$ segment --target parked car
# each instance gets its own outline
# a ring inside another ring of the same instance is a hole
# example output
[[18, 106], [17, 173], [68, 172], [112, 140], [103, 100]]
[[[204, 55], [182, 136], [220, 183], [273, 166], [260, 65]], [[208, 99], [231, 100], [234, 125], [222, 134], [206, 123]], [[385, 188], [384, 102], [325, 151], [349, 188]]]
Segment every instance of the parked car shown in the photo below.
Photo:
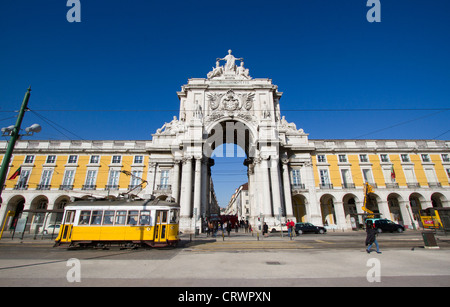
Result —
[[59, 232], [60, 228], [60, 224], [51, 224], [47, 226], [46, 226], [44, 230], [43, 229], [43, 234], [53, 234], [57, 235]]
[[299, 235], [303, 233], [311, 233], [322, 234], [326, 233], [327, 230], [323, 227], [319, 226], [316, 226], [310, 223], [304, 223], [300, 222], [295, 224], [295, 231], [297, 235]]
[[375, 225], [375, 227], [379, 233], [384, 232], [396, 232], [401, 233], [405, 230], [404, 226], [401, 225], [387, 219], [371, 219], [372, 221]]

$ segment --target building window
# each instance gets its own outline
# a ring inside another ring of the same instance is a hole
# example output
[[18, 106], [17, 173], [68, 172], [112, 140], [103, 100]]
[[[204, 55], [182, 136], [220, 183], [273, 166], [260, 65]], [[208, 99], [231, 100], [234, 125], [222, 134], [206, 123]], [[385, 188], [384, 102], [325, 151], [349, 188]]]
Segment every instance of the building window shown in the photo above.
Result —
[[144, 171], [132, 171], [131, 175], [130, 188], [134, 188], [138, 186], [142, 183], [142, 179], [141, 179], [143, 172]]
[[371, 169], [362, 169], [363, 177], [365, 182], [372, 183], [374, 183], [372, 174]]
[[47, 155], [46, 163], [55, 163], [56, 161], [56, 156], [54, 155], [49, 155], [48, 157]]
[[119, 185], [119, 179], [120, 171], [116, 170], [110, 170], [109, 175], [107, 189], [117, 189]]
[[50, 188], [50, 184], [53, 171], [54, 170], [43, 170], [40, 183], [38, 187], [38, 189], [45, 190], [49, 190]]
[[361, 162], [369, 162], [368, 159], [367, 155], [365, 154], [361, 154], [359, 155], [360, 161]]
[[331, 188], [331, 186], [329, 178], [328, 170], [324, 169], [322, 169], [319, 171], [320, 175], [321, 188]]
[[37, 206], [38, 211], [39, 210], [45, 210], [47, 209], [48, 201], [46, 200], [40, 200]]
[[450, 162], [450, 158], [448, 154], [442, 154], [441, 157], [442, 157], [442, 161], [445, 162]]
[[339, 156], [338, 154], [339, 160], [339, 162], [345, 163], [348, 162], [347, 157], [345, 154], [340, 154]]
[[381, 154], [380, 156], [381, 162], [389, 162], [389, 158], [387, 154]]
[[299, 187], [301, 184], [300, 170], [296, 169], [294, 169], [293, 171], [292, 169], [292, 173], [293, 185], [295, 187]]
[[324, 155], [317, 155], [317, 159], [319, 163], [326, 163], [326, 156]]
[[401, 158], [402, 162], [410, 162], [409, 155], [407, 154], [401, 154]]
[[66, 170], [64, 174], [63, 182], [61, 187], [59, 188], [62, 189], [71, 189], [73, 188], [73, 184], [75, 172], [75, 170]]
[[448, 168], [447, 167], [446, 172], [449, 179], [450, 179], [450, 169]]
[[24, 163], [33, 163], [34, 161], [34, 155], [27, 155], [25, 159]]
[[16, 186], [16, 189], [22, 190], [23, 189], [27, 189], [28, 187], [28, 179], [31, 172], [30, 170], [21, 170], [20, 175], [18, 182]]
[[342, 183], [343, 187], [346, 188], [354, 188], [354, 184], [352, 182], [351, 174], [349, 169], [341, 169]]
[[95, 170], [88, 170], [87, 173], [84, 189], [86, 190], [95, 189], [96, 187], [96, 181], [97, 171]]
[[69, 164], [73, 164], [77, 163], [77, 160], [78, 156], [76, 155], [69, 155], [68, 162]]
[[134, 163], [137, 164], [142, 164], [143, 162], [143, 156], [135, 156], [134, 159]]
[[98, 155], [94, 155], [90, 157], [90, 163], [94, 164], [99, 163], [99, 157]]
[[421, 154], [422, 162], [431, 162], [430, 158], [428, 154]]
[[121, 156], [113, 156], [112, 159], [112, 163], [115, 164], [121, 163]]
[[166, 189], [170, 186], [168, 184], [169, 182], [169, 170], [162, 170], [161, 173], [160, 184], [160, 188], [162, 189]]

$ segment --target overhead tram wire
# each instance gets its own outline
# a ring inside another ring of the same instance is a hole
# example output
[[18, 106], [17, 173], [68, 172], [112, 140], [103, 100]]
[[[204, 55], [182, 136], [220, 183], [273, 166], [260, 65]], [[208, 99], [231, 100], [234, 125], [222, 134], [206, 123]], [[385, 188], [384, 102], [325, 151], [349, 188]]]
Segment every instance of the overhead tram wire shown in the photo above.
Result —
[[[429, 114], [428, 114], [412, 119], [395, 124], [388, 127], [383, 128], [370, 132], [355, 137], [355, 139], [359, 139], [368, 135], [376, 133], [383, 131], [400, 126], [406, 124], [420, 120], [425, 118], [430, 117], [443, 112], [447, 111], [449, 109], [443, 109]], [[441, 136], [440, 134], [438, 137]]]
[[[374, 112], [397, 111], [446, 111], [450, 110], [450, 108], [331, 108], [327, 109], [283, 109], [282, 112]], [[179, 112], [179, 109], [113, 109], [50, 109], [37, 109], [33, 111], [40, 112]], [[1, 110], [0, 113], [17, 112], [12, 110]], [[253, 109], [255, 111], [261, 111], [263, 110]], [[195, 111], [193, 110], [185, 109], [188, 111]]]
[[[43, 120], [60, 133], [67, 137], [70, 141], [70, 137], [65, 134], [58, 129], [54, 126], [55, 125], [61, 128], [71, 134], [78, 138], [79, 140], [84, 141], [88, 141], [86, 140], [80, 136], [68, 130], [60, 125], [38, 113], [37, 112], [30, 109], [29, 109], [31, 112]], [[109, 167], [109, 164], [105, 162], [100, 160], [100, 164]], [[122, 162], [123, 164], [127, 164], [130, 168], [131, 170], [131, 165], [126, 163], [123, 160]], [[135, 177], [130, 171], [129, 173], [131, 174], [126, 174], [125, 172], [126, 175]], [[147, 181], [143, 180], [145, 183], [149, 183]], [[55, 124], [53, 125], [51, 123]]]

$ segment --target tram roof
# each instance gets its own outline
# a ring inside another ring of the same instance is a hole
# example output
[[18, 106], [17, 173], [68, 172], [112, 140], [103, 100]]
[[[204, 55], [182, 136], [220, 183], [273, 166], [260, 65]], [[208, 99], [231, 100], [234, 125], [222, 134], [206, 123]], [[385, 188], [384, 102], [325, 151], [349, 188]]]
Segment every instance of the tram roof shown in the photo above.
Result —
[[170, 202], [162, 200], [157, 199], [149, 200], [129, 200], [125, 199], [115, 200], [108, 200], [104, 199], [98, 200], [93, 199], [89, 200], [81, 200], [72, 202], [67, 205], [66, 208], [71, 207], [83, 207], [88, 206], [92, 207], [99, 206], [109, 206], [107, 207], [116, 206], [127, 206], [131, 207], [140, 206], [157, 207], [166, 206], [175, 208], [179, 207], [179, 204], [174, 202]]

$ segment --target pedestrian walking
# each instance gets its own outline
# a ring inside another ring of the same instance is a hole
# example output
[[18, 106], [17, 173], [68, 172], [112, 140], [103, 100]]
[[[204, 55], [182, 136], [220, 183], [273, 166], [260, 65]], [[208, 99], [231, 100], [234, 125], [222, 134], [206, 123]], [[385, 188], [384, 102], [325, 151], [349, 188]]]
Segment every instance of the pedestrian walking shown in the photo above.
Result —
[[214, 231], [214, 225], [212, 221], [209, 221], [208, 224], [208, 237], [213, 235]]
[[370, 220], [369, 219], [366, 223], [366, 230], [367, 234], [365, 243], [367, 247], [366, 252], [370, 254], [372, 246], [375, 242], [376, 248], [376, 252], [381, 255], [381, 251], [379, 249], [379, 245], [376, 238], [378, 233], [373, 222]]
[[227, 224], [226, 228], [227, 230], [228, 237], [230, 237], [230, 233], [232, 228], [232, 225], [230, 221], [228, 221]]
[[291, 237], [292, 237], [292, 232], [295, 225], [293, 221], [290, 221], [288, 218], [286, 225], [288, 229], [288, 236]]
[[264, 222], [263, 229], [263, 236], [268, 237], [268, 226], [266, 222]]

